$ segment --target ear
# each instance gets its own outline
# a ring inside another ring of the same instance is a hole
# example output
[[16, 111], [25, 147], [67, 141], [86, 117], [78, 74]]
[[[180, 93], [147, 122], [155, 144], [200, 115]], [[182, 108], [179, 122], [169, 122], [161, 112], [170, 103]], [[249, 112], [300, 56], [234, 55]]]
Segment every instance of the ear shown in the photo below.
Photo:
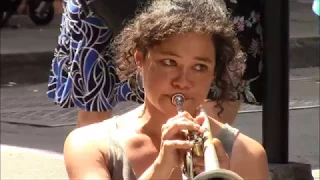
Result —
[[143, 53], [141, 51], [137, 50], [135, 50], [134, 56], [136, 64], [137, 64], [138, 69], [141, 69], [142, 68], [143, 60], [144, 60]]

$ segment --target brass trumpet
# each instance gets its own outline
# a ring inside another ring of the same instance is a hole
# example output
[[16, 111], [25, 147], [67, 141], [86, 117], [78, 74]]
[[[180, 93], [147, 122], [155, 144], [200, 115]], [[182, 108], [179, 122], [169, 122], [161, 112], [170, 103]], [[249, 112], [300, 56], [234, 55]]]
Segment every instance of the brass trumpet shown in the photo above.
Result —
[[[203, 135], [199, 135], [201, 134], [192, 131], [188, 132], [188, 136], [187, 139], [194, 142], [194, 146], [191, 151], [187, 153], [184, 161], [183, 173], [187, 176], [188, 179], [195, 180], [244, 180], [239, 175], [229, 170], [221, 169], [214, 146], [207, 146], [212, 141], [212, 137], [210, 125], [210, 121], [205, 118], [204, 127], [209, 130]], [[193, 167], [193, 157], [204, 157], [205, 165], [205, 170], [199, 174], [195, 174]], [[172, 103], [176, 106], [178, 113], [182, 112], [183, 110], [182, 106], [185, 100], [184, 95], [179, 93], [172, 96]], [[200, 113], [205, 113], [204, 109], [200, 109]]]

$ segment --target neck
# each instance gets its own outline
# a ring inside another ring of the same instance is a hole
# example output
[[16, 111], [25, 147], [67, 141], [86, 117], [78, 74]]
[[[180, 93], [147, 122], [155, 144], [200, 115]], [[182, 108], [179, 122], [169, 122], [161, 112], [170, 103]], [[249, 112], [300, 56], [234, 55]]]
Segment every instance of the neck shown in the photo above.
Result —
[[170, 117], [167, 116], [167, 115], [160, 111], [155, 107], [145, 102], [142, 112], [140, 115], [140, 122], [141, 124], [140, 129], [141, 127], [141, 132], [148, 135], [156, 138], [160, 138], [161, 136], [161, 129], [163, 124], [165, 124]]

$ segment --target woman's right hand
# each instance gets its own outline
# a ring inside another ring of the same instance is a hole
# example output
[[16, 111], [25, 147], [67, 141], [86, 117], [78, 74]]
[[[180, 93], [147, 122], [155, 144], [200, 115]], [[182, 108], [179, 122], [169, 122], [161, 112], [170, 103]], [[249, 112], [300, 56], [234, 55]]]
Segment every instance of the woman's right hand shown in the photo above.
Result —
[[[169, 119], [166, 124], [163, 125], [161, 130], [162, 130], [161, 142], [160, 151], [158, 156], [155, 162], [165, 169], [164, 171], [171, 173], [173, 169], [178, 167], [182, 167], [184, 159], [186, 152], [190, 151], [194, 144], [186, 139], [186, 134], [182, 131], [188, 130], [193, 131], [197, 131], [202, 134], [206, 130], [195, 122], [193, 117], [187, 112], [182, 112], [174, 117]], [[170, 174], [167, 175], [170, 176]]]

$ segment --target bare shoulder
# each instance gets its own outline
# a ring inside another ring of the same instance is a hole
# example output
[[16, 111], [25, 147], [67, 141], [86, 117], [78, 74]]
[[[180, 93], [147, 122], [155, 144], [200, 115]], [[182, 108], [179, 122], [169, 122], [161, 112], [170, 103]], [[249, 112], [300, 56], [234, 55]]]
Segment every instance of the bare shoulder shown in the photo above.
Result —
[[231, 164], [231, 168], [237, 172], [245, 179], [268, 179], [268, 164], [266, 152], [262, 145], [260, 143], [253, 139], [241, 133], [240, 132], [235, 141], [234, 147], [233, 148]]
[[101, 123], [94, 124], [73, 130], [67, 137], [64, 144], [64, 158], [66, 169], [70, 178], [81, 179], [94, 179], [101, 178], [108, 179], [109, 175], [107, 168], [107, 162], [104, 157], [104, 153], [103, 153], [100, 145], [105, 137], [105, 131], [102, 131], [105, 125], [103, 122]]
[[101, 122], [101, 123], [92, 124], [84, 127], [75, 129], [71, 132], [69, 134], [66, 139], [65, 144], [66, 142], [68, 146], [69, 145], [77, 147], [84, 147], [88, 145], [93, 145], [100, 141], [106, 134], [104, 130], [103, 130], [105, 126], [105, 122]]
[[258, 159], [262, 156], [266, 156], [266, 154], [265, 150], [261, 144], [260, 143], [244, 134], [241, 133], [240, 132], [235, 141], [234, 148], [235, 152], [239, 153], [240, 154], [248, 155], [249, 157], [254, 159], [258, 158]]

